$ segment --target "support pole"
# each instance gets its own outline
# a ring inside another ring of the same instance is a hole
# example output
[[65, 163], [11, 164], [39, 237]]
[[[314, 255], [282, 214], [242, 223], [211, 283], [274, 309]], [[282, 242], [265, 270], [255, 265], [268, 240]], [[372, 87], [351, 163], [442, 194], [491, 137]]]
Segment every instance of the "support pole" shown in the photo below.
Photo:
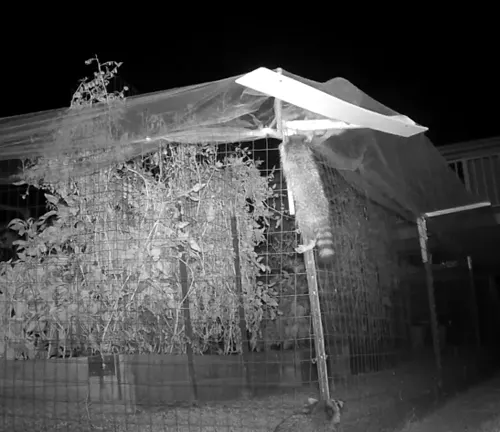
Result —
[[422, 261], [425, 269], [429, 306], [431, 322], [431, 330], [434, 350], [437, 374], [437, 383], [438, 393], [441, 393], [442, 389], [442, 363], [440, 346], [438, 322], [437, 317], [434, 290], [434, 282], [432, 268], [429, 258], [428, 247], [428, 237], [426, 221], [424, 217], [417, 218], [417, 223], [419, 238]]
[[[275, 99], [274, 104], [275, 117], [276, 121], [276, 126], [278, 134], [281, 138], [282, 142], [288, 138], [284, 134], [283, 128], [282, 107], [282, 101], [279, 99]], [[289, 211], [290, 215], [295, 215], [295, 210], [293, 197], [289, 188], [287, 186], [287, 191]], [[283, 70], [279, 67], [276, 72], [281, 75]]]
[[476, 342], [478, 347], [482, 346], [481, 345], [481, 340], [479, 320], [478, 309], [478, 305], [476, 293], [476, 287], [474, 277], [473, 269], [472, 260], [471, 256], [467, 256], [468, 273], [469, 279], [469, 284], [471, 295], [471, 300], [473, 312], [473, 317], [475, 330]]
[[[327, 358], [326, 354], [324, 332], [321, 317], [321, 310], [314, 253], [314, 250], [307, 250], [304, 254], [308, 285], [311, 313], [314, 334], [316, 358], [320, 395], [321, 400], [330, 400], [329, 383], [327, 365]], [[304, 244], [308, 244], [311, 239], [302, 239]], [[334, 390], [334, 383], [332, 379], [332, 390]]]
[[188, 371], [193, 393], [193, 397], [195, 401], [199, 401], [198, 392], [198, 388], [196, 371], [194, 359], [194, 354], [192, 346], [192, 342], [194, 338], [191, 318], [190, 314], [189, 283], [188, 272], [186, 263], [188, 260], [188, 255], [182, 246], [178, 247], [182, 257], [179, 261], [180, 271], [180, 277], [182, 290], [182, 294], [184, 301], [182, 305], [184, 310], [185, 324], [185, 333], [187, 338], [186, 351], [188, 362]]
[[244, 304], [244, 298], [241, 267], [240, 252], [240, 247], [238, 223], [234, 208], [233, 207], [231, 218], [231, 229], [233, 240], [234, 261], [235, 279], [236, 290], [239, 298], [239, 326], [241, 335], [242, 353], [241, 357], [242, 361], [242, 381], [244, 385], [243, 387], [245, 394], [250, 395], [252, 390], [252, 383], [249, 363], [250, 359], [250, 355], [248, 341], [246, 340], [247, 330], [247, 326]]
[[[320, 394], [320, 400], [330, 400], [330, 393], [327, 366], [327, 360], [324, 337], [324, 333], [321, 318], [321, 309], [319, 297], [315, 259], [313, 250], [309, 250], [304, 253], [304, 257], [307, 276], [312, 322], [315, 342], [316, 360]], [[274, 107], [277, 124], [278, 133], [284, 142], [287, 138], [283, 133], [282, 108], [282, 103], [280, 99], [275, 99]], [[287, 186], [289, 211], [290, 215], [295, 215], [294, 199], [290, 190]], [[303, 238], [302, 240], [303, 244], [308, 244], [311, 239]], [[278, 74], [282, 73], [281, 69], [278, 69]], [[335, 386], [332, 380], [332, 389]]]

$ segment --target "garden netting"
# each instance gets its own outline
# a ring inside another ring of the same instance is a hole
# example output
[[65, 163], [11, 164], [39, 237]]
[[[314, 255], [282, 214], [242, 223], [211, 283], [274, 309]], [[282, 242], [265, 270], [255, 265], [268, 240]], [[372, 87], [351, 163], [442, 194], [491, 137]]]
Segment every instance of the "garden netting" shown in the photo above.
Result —
[[[102, 104], [80, 108], [67, 108], [0, 119], [0, 162], [40, 157], [53, 159], [52, 170], [40, 174], [49, 182], [84, 175], [115, 163], [125, 161], [145, 153], [154, 151], [163, 143], [234, 143], [277, 137], [274, 98], [242, 86], [236, 82], [240, 75], [218, 81], [131, 97], [111, 105]], [[406, 138], [368, 129], [346, 129], [342, 134], [329, 137], [323, 144], [329, 155], [326, 163], [339, 170], [348, 182], [367, 193], [375, 201], [392, 209], [406, 219], [413, 219], [422, 213], [477, 203], [485, 200], [468, 192], [447, 165], [446, 161], [423, 133]], [[399, 114], [374, 100], [344, 78], [334, 78], [322, 84], [282, 71], [283, 74], [352, 104], [389, 116]], [[311, 113], [283, 102], [282, 120], [311, 119]], [[12, 164], [3, 163], [0, 181], [5, 184], [19, 180], [19, 174]], [[352, 161], [360, 161], [359, 169], [352, 170]]]

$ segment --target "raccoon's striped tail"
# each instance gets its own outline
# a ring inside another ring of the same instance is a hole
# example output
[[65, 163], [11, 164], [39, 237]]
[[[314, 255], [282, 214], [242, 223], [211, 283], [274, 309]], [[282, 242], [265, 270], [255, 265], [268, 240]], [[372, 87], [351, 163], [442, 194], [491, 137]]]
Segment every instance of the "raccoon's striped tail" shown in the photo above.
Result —
[[314, 230], [315, 239], [311, 240], [306, 244], [299, 245], [295, 250], [297, 252], [302, 254], [309, 250], [312, 250], [315, 246], [318, 248], [318, 252], [319, 260], [325, 263], [330, 261], [333, 257], [335, 253], [334, 246], [333, 236], [332, 231], [329, 226], [325, 225]]
[[331, 229], [328, 225], [324, 225], [317, 228], [314, 233], [316, 238], [316, 245], [318, 249], [318, 256], [321, 262], [329, 262], [333, 257], [335, 253], [334, 246], [334, 241], [333, 234]]

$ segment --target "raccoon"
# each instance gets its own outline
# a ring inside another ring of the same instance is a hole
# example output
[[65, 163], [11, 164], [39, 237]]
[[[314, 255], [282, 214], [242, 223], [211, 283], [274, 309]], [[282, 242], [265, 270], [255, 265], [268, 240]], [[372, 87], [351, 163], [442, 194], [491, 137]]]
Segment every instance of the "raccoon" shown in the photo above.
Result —
[[309, 398], [303, 412], [294, 414], [282, 421], [274, 430], [274, 432], [328, 432], [337, 430], [337, 426], [340, 422], [341, 413], [344, 412], [345, 402], [341, 400], [332, 399], [328, 401], [318, 400], [313, 398]]
[[329, 202], [325, 193], [319, 169], [314, 154], [307, 137], [298, 135], [289, 137], [280, 144], [280, 154], [282, 167], [285, 178], [296, 204], [296, 215], [300, 231], [304, 237], [310, 239], [308, 244], [301, 245], [295, 250], [299, 253], [303, 253], [317, 246], [319, 259], [324, 262], [331, 260], [334, 254], [333, 234], [330, 225], [330, 217]]

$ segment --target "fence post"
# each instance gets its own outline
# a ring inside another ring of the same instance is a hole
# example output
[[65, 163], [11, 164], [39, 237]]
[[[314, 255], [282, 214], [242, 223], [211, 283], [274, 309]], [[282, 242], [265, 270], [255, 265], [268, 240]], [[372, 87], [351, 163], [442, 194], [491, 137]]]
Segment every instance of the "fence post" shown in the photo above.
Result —
[[[329, 384], [323, 326], [321, 319], [321, 308], [320, 303], [315, 260], [313, 250], [309, 250], [304, 253], [304, 258], [307, 276], [312, 321], [314, 334], [316, 358], [320, 395], [320, 399], [325, 400], [330, 400]], [[284, 139], [282, 123], [282, 105], [281, 100], [275, 99], [274, 107], [277, 124], [277, 129], [280, 136]], [[289, 210], [291, 216], [295, 214], [294, 199], [289, 188], [287, 186]], [[303, 244], [308, 244], [310, 238], [302, 238]], [[282, 71], [280, 67], [277, 72], [281, 75]], [[334, 383], [332, 379], [332, 390], [334, 387]]]
[[467, 256], [467, 260], [469, 281], [469, 285], [471, 294], [471, 298], [473, 313], [473, 317], [475, 329], [477, 347], [481, 347], [481, 340], [479, 320], [478, 309], [478, 305], [476, 293], [476, 288], [474, 276], [471, 256]]
[[[316, 268], [314, 254], [313, 250], [307, 250], [304, 254], [308, 285], [312, 321], [314, 334], [316, 358], [320, 395], [321, 400], [330, 400], [330, 395], [326, 353], [323, 327], [321, 317], [321, 310]], [[306, 244], [311, 240], [303, 237], [302, 241]], [[332, 390], [334, 390], [334, 384], [332, 380]]]
[[249, 350], [248, 341], [246, 340], [247, 328], [244, 304], [245, 302], [243, 291], [240, 257], [238, 223], [235, 211], [233, 206], [232, 210], [231, 223], [231, 228], [233, 240], [235, 279], [237, 293], [239, 298], [239, 326], [241, 335], [242, 351], [241, 355], [243, 370], [242, 380], [244, 383], [243, 390], [245, 394], [249, 396], [252, 389], [252, 384], [249, 363]]
[[429, 309], [431, 321], [431, 329], [434, 351], [437, 373], [437, 380], [438, 394], [440, 394], [442, 390], [442, 363], [440, 346], [438, 322], [437, 317], [434, 290], [434, 283], [432, 267], [429, 260], [428, 247], [428, 238], [426, 222], [424, 217], [418, 217], [417, 223], [419, 238], [422, 261], [425, 269], [427, 290], [428, 293]]

